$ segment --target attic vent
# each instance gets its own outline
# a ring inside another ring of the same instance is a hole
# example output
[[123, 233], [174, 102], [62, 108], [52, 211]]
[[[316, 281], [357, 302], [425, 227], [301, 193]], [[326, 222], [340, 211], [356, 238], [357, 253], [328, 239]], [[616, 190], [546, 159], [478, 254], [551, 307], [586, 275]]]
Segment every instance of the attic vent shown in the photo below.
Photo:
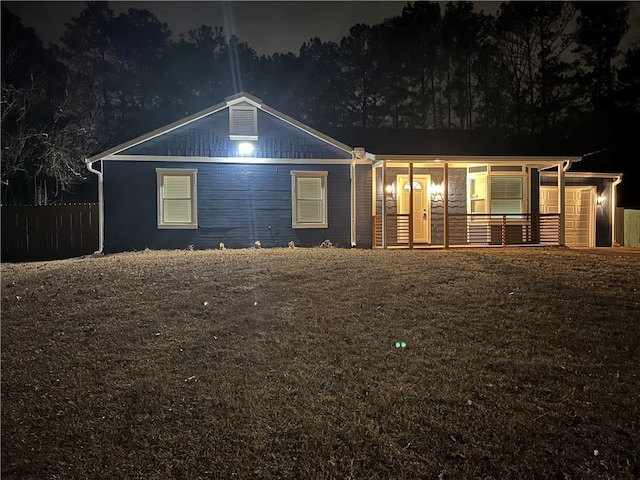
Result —
[[258, 140], [257, 129], [257, 111], [256, 107], [250, 106], [234, 106], [229, 107], [230, 129], [230, 140]]
[[487, 165], [483, 166], [469, 167], [469, 173], [482, 173], [487, 172]]

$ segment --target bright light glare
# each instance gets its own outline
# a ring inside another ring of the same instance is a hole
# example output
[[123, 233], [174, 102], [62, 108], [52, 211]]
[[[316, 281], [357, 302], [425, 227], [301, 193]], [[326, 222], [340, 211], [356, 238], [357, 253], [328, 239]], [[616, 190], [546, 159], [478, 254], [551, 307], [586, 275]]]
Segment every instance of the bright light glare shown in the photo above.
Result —
[[444, 192], [444, 183], [432, 183], [431, 186], [431, 191], [433, 195], [442, 195]]
[[251, 143], [247, 142], [243, 142], [238, 145], [238, 150], [239, 154], [244, 155], [249, 155], [253, 153], [254, 151], [254, 145]]

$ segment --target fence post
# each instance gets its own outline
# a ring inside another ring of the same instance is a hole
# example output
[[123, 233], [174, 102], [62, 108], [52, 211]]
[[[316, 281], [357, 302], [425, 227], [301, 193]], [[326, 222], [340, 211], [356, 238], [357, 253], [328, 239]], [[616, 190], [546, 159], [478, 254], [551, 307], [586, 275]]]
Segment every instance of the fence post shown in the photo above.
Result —
[[375, 248], [376, 246], [376, 217], [374, 214], [372, 217], [372, 248]]
[[501, 234], [502, 246], [505, 247], [506, 245], [506, 225], [507, 227], [506, 219], [506, 215], [503, 215], [502, 218], [502, 227]]

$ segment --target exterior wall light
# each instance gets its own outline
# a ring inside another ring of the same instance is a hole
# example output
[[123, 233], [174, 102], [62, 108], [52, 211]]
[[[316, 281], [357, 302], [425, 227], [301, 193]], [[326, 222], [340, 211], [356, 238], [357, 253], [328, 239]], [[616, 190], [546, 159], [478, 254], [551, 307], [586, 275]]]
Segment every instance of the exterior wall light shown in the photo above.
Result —
[[431, 186], [431, 194], [434, 196], [439, 195], [443, 195], [444, 191], [444, 183], [432, 183]]
[[241, 155], [250, 155], [254, 152], [255, 148], [253, 144], [249, 142], [243, 142], [238, 145], [238, 153]]
[[385, 193], [388, 195], [393, 195], [395, 189], [393, 184], [389, 184], [385, 186]]
[[602, 205], [604, 202], [606, 198], [604, 195], [598, 195], [596, 200], [597, 204], [598, 205]]

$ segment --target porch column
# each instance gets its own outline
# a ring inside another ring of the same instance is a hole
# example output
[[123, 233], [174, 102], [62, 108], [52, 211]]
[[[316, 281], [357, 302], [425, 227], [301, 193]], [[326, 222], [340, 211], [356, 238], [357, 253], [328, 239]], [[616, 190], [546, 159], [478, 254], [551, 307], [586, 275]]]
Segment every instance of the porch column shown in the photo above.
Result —
[[443, 166], [443, 205], [444, 224], [443, 227], [443, 238], [444, 248], [447, 249], [449, 248], [449, 239], [448, 204], [448, 182], [448, 163], [445, 162]]
[[381, 218], [382, 224], [382, 248], [385, 249], [387, 248], [386, 221], [386, 190], [385, 192], [386, 186], [386, 161], [383, 161], [382, 172], [382, 220]]
[[410, 192], [409, 201], [409, 248], [413, 250], [413, 238], [414, 226], [413, 222], [414, 218], [414, 200], [413, 175], [413, 163], [409, 163], [409, 194]]
[[563, 161], [558, 166], [558, 202], [559, 206], [558, 208], [560, 216], [559, 219], [560, 224], [559, 227], [559, 244], [564, 247], [565, 243], [565, 199], [566, 195], [565, 188], [565, 173], [563, 167]]

